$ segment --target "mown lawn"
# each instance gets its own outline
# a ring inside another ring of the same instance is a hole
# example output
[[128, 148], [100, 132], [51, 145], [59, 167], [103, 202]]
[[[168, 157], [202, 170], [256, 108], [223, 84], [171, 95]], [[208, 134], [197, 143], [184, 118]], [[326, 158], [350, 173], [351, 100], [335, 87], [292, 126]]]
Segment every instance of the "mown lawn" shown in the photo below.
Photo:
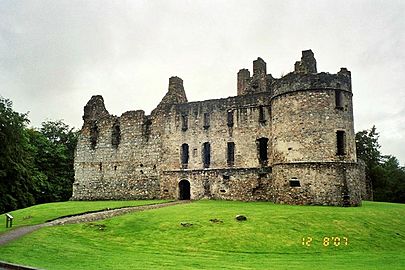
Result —
[[[25, 237], [0, 248], [0, 260], [35, 266], [46, 269], [405, 269], [405, 205], [384, 203], [364, 202], [363, 206], [354, 208], [276, 205], [263, 202], [198, 201], [190, 204], [180, 205], [129, 214], [103, 221], [87, 224], [68, 225], [44, 228]], [[243, 223], [235, 221], [236, 214], [245, 214], [249, 219]], [[302, 237], [311, 237], [313, 242], [302, 244]], [[330, 237], [329, 245], [323, 246], [324, 237]], [[180, 222], [188, 222], [194, 224], [189, 227], [183, 227]], [[210, 219], [219, 219], [223, 223], [211, 223]]]
[[[68, 215], [72, 215], [92, 211], [97, 211], [109, 208], [111, 209], [132, 206], [144, 205], [165, 202], [164, 200], [139, 200], [137, 201], [72, 201], [42, 204], [10, 212], [10, 214], [14, 217], [12, 229], [23, 226], [39, 224], [43, 223], [49, 220]], [[6, 229], [5, 226], [0, 226], [0, 234], [11, 229], [10, 228]], [[5, 219], [2, 214], [0, 217]]]

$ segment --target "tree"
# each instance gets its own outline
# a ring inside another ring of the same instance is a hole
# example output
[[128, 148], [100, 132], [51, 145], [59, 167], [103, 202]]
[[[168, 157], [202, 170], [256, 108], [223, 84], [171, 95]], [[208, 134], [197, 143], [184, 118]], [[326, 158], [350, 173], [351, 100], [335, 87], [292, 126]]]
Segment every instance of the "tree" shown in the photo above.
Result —
[[33, 193], [35, 189], [35, 183], [37, 175], [35, 174], [34, 165], [31, 153], [31, 148], [25, 128], [29, 121], [26, 114], [19, 113], [14, 111], [10, 100], [0, 97], [0, 213], [18, 208], [29, 206], [35, 203]]
[[72, 187], [74, 179], [74, 153], [77, 141], [77, 133], [71, 128], [60, 120], [58, 121], [51, 121], [43, 122], [40, 130], [30, 130], [30, 141], [34, 149], [35, 164], [38, 169], [45, 177], [46, 181], [40, 182], [38, 194], [37, 192], [36, 196], [38, 203], [68, 200], [72, 194]]
[[380, 146], [378, 142], [379, 135], [376, 130], [375, 125], [370, 129], [361, 131], [356, 134], [356, 147], [357, 157], [365, 161], [366, 165], [366, 177], [371, 181], [373, 189], [374, 200], [378, 201], [397, 202], [405, 203], [405, 169], [400, 166], [397, 158], [389, 155], [387, 156], [382, 155], [379, 150]]

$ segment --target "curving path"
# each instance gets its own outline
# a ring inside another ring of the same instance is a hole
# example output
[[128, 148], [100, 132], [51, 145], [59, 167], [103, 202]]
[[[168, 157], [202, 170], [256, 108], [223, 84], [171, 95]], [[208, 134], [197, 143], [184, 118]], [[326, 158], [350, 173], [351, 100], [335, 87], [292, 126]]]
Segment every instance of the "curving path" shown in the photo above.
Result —
[[128, 207], [103, 211], [77, 215], [69, 217], [60, 218], [46, 223], [36, 225], [21, 227], [2, 234], [0, 236], [0, 246], [23, 236], [44, 227], [59, 225], [70, 224], [95, 221], [101, 220], [133, 212], [138, 212], [146, 210], [155, 209], [170, 206], [181, 204], [190, 203], [190, 201], [182, 200], [183, 201], [178, 201], [156, 204]]

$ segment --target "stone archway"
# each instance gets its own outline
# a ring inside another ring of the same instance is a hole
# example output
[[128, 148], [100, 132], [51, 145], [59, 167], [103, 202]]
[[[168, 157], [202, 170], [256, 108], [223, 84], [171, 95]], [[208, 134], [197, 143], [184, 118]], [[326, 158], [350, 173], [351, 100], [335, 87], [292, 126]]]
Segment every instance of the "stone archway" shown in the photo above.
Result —
[[190, 182], [187, 180], [181, 180], [179, 183], [179, 200], [190, 200], [191, 196], [190, 189]]

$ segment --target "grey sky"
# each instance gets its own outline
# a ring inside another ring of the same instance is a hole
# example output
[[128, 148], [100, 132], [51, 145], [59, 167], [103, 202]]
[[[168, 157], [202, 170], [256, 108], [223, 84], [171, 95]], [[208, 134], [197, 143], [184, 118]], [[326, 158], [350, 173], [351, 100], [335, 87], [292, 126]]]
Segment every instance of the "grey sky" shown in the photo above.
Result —
[[355, 122], [356, 131], [369, 128], [374, 124], [379, 132], [383, 153], [397, 156], [405, 164], [405, 1], [206, 1], [60, 1], [14, 1], [1, 0], [0, 5], [0, 94], [14, 102], [14, 109], [21, 112], [28, 112], [33, 126], [39, 126], [42, 121], [62, 119], [71, 126], [81, 128], [83, 107], [93, 94], [102, 94], [110, 113], [120, 115], [126, 110], [142, 109], [149, 113], [159, 102], [167, 90], [168, 77], [176, 75], [183, 79], [189, 101], [209, 99], [236, 95], [236, 72], [242, 68], [252, 68], [252, 61], [260, 55], [267, 63], [268, 72], [277, 77], [292, 71], [294, 62], [300, 59], [302, 49], [313, 49], [318, 63], [318, 70], [335, 73], [342, 67], [346, 67], [352, 72]]

